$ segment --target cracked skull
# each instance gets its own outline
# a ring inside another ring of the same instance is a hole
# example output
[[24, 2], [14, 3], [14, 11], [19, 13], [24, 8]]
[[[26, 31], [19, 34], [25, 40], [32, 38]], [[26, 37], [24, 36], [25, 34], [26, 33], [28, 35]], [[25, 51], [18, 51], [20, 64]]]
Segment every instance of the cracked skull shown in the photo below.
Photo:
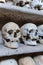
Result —
[[39, 42], [43, 44], [43, 25], [39, 25], [38, 28], [38, 30]]
[[22, 38], [24, 42], [24, 44], [29, 45], [37, 45], [37, 41], [38, 37], [37, 32], [37, 26], [35, 24], [31, 23], [26, 23], [28, 24], [24, 24], [21, 28], [21, 32]]
[[20, 36], [21, 38], [20, 29], [19, 27], [16, 23], [10, 22], [6, 24], [2, 27], [2, 33], [3, 39], [5, 43], [6, 46], [12, 48], [18, 48], [19, 46], [18, 44], [19, 40]]
[[13, 0], [15, 3], [15, 5], [23, 7], [24, 6], [25, 7], [29, 7], [30, 9], [30, 5], [32, 1], [30, 0]]

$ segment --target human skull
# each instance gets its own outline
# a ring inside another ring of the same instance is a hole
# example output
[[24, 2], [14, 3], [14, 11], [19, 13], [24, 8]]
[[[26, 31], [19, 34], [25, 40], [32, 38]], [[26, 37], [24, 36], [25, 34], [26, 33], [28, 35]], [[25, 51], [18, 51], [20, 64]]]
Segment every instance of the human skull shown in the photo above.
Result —
[[20, 58], [19, 61], [19, 65], [36, 65], [34, 61], [31, 57], [23, 57], [25, 58]]
[[[29, 8], [32, 1], [30, 0], [14, 0], [12, 1], [16, 4], [14, 5], [21, 6], [22, 7], [28, 4], [28, 5]], [[27, 6], [26, 6], [26, 7], [27, 7]]]
[[19, 46], [18, 44], [19, 40], [20, 36], [21, 37], [20, 33], [20, 29], [18, 25], [16, 23], [10, 22], [6, 24], [2, 27], [2, 33], [3, 39], [5, 43], [6, 46], [12, 48], [18, 48]]
[[4, 3], [6, 1], [4, 0], [0, 0], [0, 3]]
[[6, 59], [8, 60], [4, 60], [0, 62], [0, 65], [18, 65], [16, 60], [14, 59]]
[[35, 24], [31, 23], [26, 23], [28, 24], [24, 24], [21, 28], [21, 32], [22, 38], [24, 42], [24, 44], [29, 45], [37, 45], [37, 41], [38, 37], [37, 32], [37, 26]]
[[43, 55], [38, 55], [40, 56], [36, 56], [35, 55], [34, 60], [36, 64], [37, 65], [43, 65]]
[[38, 30], [39, 42], [43, 44], [43, 24], [38, 26]]
[[31, 7], [34, 9], [40, 10], [42, 6], [41, 1], [42, 0], [33, 0], [31, 4]]

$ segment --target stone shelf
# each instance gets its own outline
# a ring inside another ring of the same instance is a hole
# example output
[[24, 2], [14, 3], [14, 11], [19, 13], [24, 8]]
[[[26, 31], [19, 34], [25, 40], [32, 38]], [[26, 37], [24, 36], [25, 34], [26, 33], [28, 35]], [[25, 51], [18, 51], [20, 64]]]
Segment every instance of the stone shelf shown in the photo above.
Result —
[[21, 7], [13, 5], [13, 3], [0, 3], [0, 8], [2, 8], [7, 9], [13, 11], [17, 11], [26, 13], [31, 14], [43, 15], [43, 10], [39, 10], [31, 9], [23, 7]]
[[2, 44], [0, 44], [0, 57], [5, 56], [16, 55], [23, 54], [32, 53], [39, 52], [43, 52], [43, 45], [41, 44], [36, 45], [38, 46], [27, 46], [23, 44], [20, 44], [18, 49], [11, 49], [6, 47]]

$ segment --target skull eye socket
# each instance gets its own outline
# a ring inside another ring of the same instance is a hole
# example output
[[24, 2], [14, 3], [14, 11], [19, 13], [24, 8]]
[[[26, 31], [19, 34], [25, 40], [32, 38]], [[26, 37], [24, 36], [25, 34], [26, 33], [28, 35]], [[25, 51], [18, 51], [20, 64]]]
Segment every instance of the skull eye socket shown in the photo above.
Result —
[[13, 31], [14, 30], [10, 30], [7, 32], [11, 35]]
[[32, 29], [28, 32], [30, 33], [34, 30]]
[[20, 31], [21, 30], [16, 30], [16, 33], [19, 33]]

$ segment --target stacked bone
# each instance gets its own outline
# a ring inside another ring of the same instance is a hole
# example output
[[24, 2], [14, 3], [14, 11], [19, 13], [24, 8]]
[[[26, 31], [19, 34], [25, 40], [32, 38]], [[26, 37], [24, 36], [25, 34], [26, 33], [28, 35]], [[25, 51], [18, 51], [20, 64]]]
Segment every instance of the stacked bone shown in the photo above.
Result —
[[31, 57], [26, 57], [19, 59], [19, 65], [36, 65], [34, 61]]
[[25, 24], [21, 27], [21, 32], [22, 38], [24, 42], [24, 44], [29, 45], [37, 45], [37, 43], [42, 43], [43, 45], [43, 24], [38, 26], [38, 28], [35, 24], [29, 23]]
[[32, 0], [14, 0], [12, 1], [16, 4], [15, 5], [23, 7], [31, 8], [31, 4]]
[[1, 61], [3, 60], [0, 61], [0, 65], [43, 65], [43, 55], [38, 55], [40, 56], [36, 56], [33, 58], [29, 56], [25, 57], [19, 58], [18, 63], [17, 60], [13, 59], [9, 59], [5, 60]]
[[[43, 2], [41, 0], [0, 0], [0, 3], [4, 3], [7, 2], [6, 5], [9, 4], [13, 5], [14, 2], [14, 5], [16, 5], [16, 6], [20, 6], [20, 7], [29, 8], [29, 9], [43, 10]], [[12, 4], [11, 3], [12, 3]]]
[[20, 28], [16, 23], [12, 22], [8, 22], [10, 23], [6, 23], [2, 28], [2, 35], [5, 46], [9, 47], [10, 48], [18, 48], [21, 43], [21, 40], [23, 44], [24, 43], [26, 45], [37, 45], [38, 43], [42, 43], [43, 45], [43, 25], [39, 25], [38, 28], [35, 24], [31, 23], [27, 23], [25, 24]]
[[14, 0], [12, 1], [16, 4], [15, 5], [23, 7], [35, 9], [39, 10], [43, 10], [43, 2], [40, 0]]
[[33, 58], [28, 56], [29, 57], [26, 57], [19, 59], [19, 65], [43, 65], [43, 55], [38, 55], [40, 56], [35, 56], [33, 60]]

